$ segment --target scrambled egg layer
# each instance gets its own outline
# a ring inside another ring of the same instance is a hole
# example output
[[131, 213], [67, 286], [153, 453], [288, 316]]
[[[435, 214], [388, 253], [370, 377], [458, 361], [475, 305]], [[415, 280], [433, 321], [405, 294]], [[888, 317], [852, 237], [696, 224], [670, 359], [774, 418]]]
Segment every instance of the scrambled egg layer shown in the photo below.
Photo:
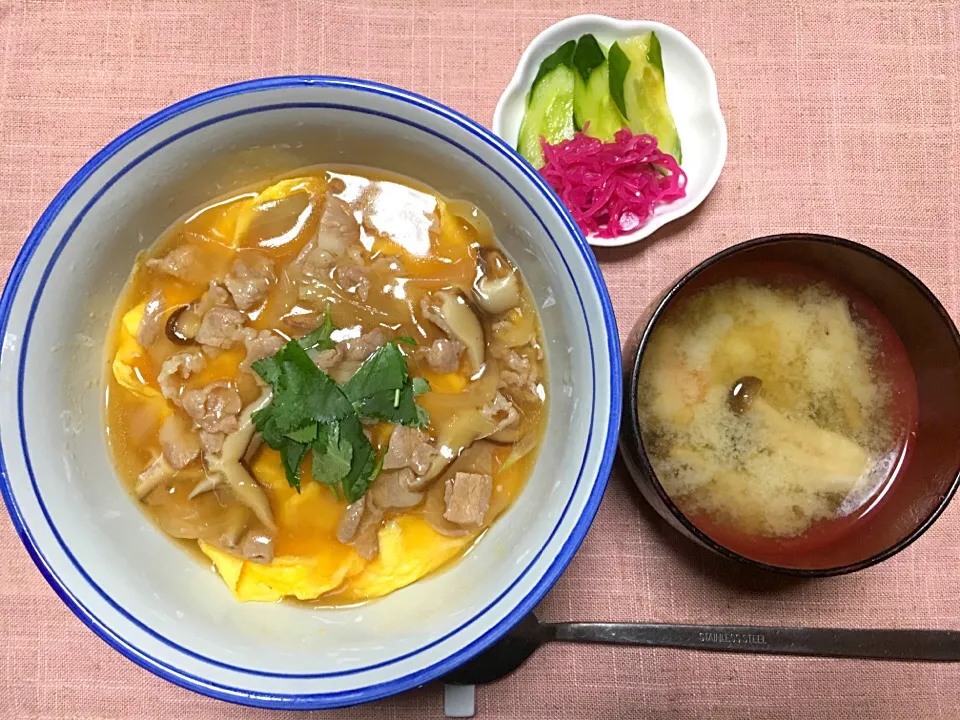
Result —
[[145, 311], [145, 304], [141, 303], [130, 310], [122, 318], [120, 335], [118, 347], [112, 365], [112, 371], [118, 383], [125, 388], [144, 398], [160, 397], [159, 391], [148, 385], [139, 373], [137, 367], [137, 361], [143, 356], [143, 349], [137, 340], [137, 332]]
[[[268, 566], [245, 561], [200, 541], [200, 547], [238, 600], [272, 602], [289, 597], [310, 601], [337, 589], [336, 600], [345, 604], [383, 596], [412, 583], [459, 556], [475, 538], [476, 534], [453, 538], [439, 534], [420, 517], [407, 515], [385, 523], [379, 532], [380, 553], [373, 561], [367, 561], [336, 539], [336, 532], [343, 508], [328, 489], [316, 483], [305, 483], [300, 494], [288, 486], [276, 451], [265, 449], [251, 468], [259, 481], [266, 488], [278, 523], [277, 556]], [[122, 319], [119, 343], [112, 366], [113, 374], [120, 385], [147, 401], [155, 403], [159, 412], [166, 415], [170, 410], [160, 392], [143, 378], [137, 367], [145, 353], [135, 337], [145, 310], [141, 303], [126, 313]], [[448, 392], [460, 391], [465, 383], [458, 373], [434, 374], [431, 380]], [[230, 358], [225, 364], [236, 366], [236, 358]]]
[[276, 453], [265, 449], [251, 467], [259, 482], [267, 489], [278, 524], [277, 555], [270, 564], [259, 564], [243, 560], [202, 542], [200, 546], [236, 598], [241, 601], [277, 601], [286, 597], [309, 601], [336, 590], [335, 601], [346, 604], [383, 596], [412, 583], [459, 556], [475, 538], [475, 534], [454, 538], [439, 534], [420, 517], [407, 515], [385, 523], [379, 532], [380, 553], [373, 561], [364, 560], [349, 546], [341, 544], [335, 536], [343, 506], [326, 488], [316, 483], [305, 483], [299, 495], [287, 484]]
[[[300, 494], [288, 486], [277, 452], [265, 447], [250, 469], [268, 494], [277, 523], [276, 554], [270, 565], [248, 562], [199, 540], [199, 545], [238, 601], [277, 601], [289, 596], [307, 602], [332, 592], [334, 602], [347, 604], [383, 596], [414, 582], [460, 556], [476, 538], [479, 532], [455, 538], [438, 533], [418, 515], [404, 515], [384, 523], [379, 532], [379, 555], [369, 562], [335, 537], [345, 503], [335, 499], [329, 489], [313, 482], [304, 483]], [[402, 205], [413, 198], [428, 202], [436, 213], [439, 233], [429, 233], [425, 223], [420, 238], [392, 237], [389, 227], [374, 227], [371, 251], [403, 257], [407, 275], [427, 282], [468, 284], [473, 281], [476, 265], [470, 245], [478, 239], [476, 229], [448, 209], [444, 200], [387, 182], [400, 194], [394, 199]], [[207, 209], [185, 222], [184, 230], [197, 231], [225, 248], [255, 247], [270, 254], [284, 251], [283, 245], [291, 241], [296, 232], [266, 243], [258, 242], [257, 222], [263, 222], [278, 203], [300, 194], [315, 205], [326, 189], [326, 181], [316, 177], [284, 179], [259, 193], [249, 193]], [[149, 357], [136, 338], [146, 307], [142, 302], [123, 315], [112, 371], [117, 383], [144, 402], [155, 404], [161, 417], [172, 412], [151, 377]], [[198, 385], [232, 377], [244, 353], [229, 350], [212, 359], [192, 381]], [[470, 381], [460, 372], [440, 374], [426, 369], [423, 373], [435, 394], [463, 393]], [[509, 472], [518, 474], [517, 487], [512, 482], [495, 487], [493, 503], [502, 507], [512, 499], [521, 482], [521, 462]], [[172, 284], [162, 290], [167, 307], [189, 301], [189, 290]]]
[[[420, 517], [407, 515], [385, 523], [379, 532], [380, 553], [373, 561], [364, 560], [351, 547], [338, 542], [336, 532], [343, 508], [327, 489], [316, 483], [305, 483], [300, 494], [290, 488], [285, 478], [277, 453], [266, 448], [259, 456], [252, 469], [259, 482], [266, 488], [278, 523], [277, 557], [268, 565], [245, 561], [201, 541], [199, 545], [238, 600], [274, 602], [289, 597], [309, 601], [336, 590], [336, 601], [346, 604], [383, 596], [414, 582], [459, 556], [475, 538], [475, 534], [454, 538], [439, 534]], [[119, 385], [154, 404], [163, 415], [171, 411], [157, 389], [149, 384], [137, 367], [144, 357], [144, 350], [137, 340], [137, 333], [145, 308], [141, 302], [122, 317], [119, 344], [111, 367]], [[431, 374], [430, 380], [443, 392], [461, 392], [466, 381], [457, 373]], [[232, 356], [227, 362], [214, 364], [237, 365]]]

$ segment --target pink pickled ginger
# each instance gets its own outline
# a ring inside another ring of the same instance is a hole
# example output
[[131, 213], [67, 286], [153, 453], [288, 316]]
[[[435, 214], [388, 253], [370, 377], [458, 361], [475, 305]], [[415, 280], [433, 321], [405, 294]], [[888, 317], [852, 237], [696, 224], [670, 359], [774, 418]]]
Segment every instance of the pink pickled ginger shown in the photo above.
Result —
[[656, 138], [650, 135], [634, 135], [625, 127], [617, 132], [613, 142], [606, 143], [578, 132], [572, 139], [551, 145], [541, 138], [545, 164], [539, 171], [565, 204], [584, 233], [606, 238], [611, 238], [635, 231], [647, 221], [657, 206], [685, 197], [686, 176], [673, 156], [659, 150]]

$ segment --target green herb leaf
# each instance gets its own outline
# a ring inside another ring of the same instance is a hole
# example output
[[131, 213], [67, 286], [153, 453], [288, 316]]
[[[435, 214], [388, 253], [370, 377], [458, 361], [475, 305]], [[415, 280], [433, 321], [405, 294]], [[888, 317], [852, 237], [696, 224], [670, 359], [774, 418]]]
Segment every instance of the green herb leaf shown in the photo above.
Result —
[[278, 449], [283, 446], [286, 440], [284, 433], [278, 429], [275, 419], [276, 409], [272, 404], [252, 414], [252, 420], [254, 424], [260, 432], [264, 440], [271, 448]]
[[343, 392], [352, 402], [357, 403], [365, 398], [387, 390], [391, 391], [399, 389], [403, 386], [409, 376], [405, 357], [395, 343], [389, 342], [375, 351], [361, 366], [353, 376], [343, 385]]
[[341, 438], [352, 446], [353, 452], [350, 464], [350, 471], [341, 481], [345, 499], [351, 504], [364, 495], [378, 473], [381, 463], [377, 460], [375, 452], [369, 440], [363, 432], [361, 424], [355, 416], [342, 421], [340, 425], [340, 432]]
[[283, 372], [283, 348], [281, 351], [272, 356], [255, 361], [251, 366], [253, 370], [271, 386], [275, 386]]
[[415, 402], [416, 387], [423, 387], [420, 383], [415, 382], [419, 377], [404, 383], [402, 388], [395, 390], [387, 390], [381, 391], [365, 398], [358, 405], [358, 411], [362, 416], [402, 425], [418, 427], [423, 427], [429, 424], [429, 415], [425, 409]]
[[594, 69], [602, 65], [606, 58], [603, 49], [592, 34], [584, 34], [577, 42], [571, 63], [586, 84]]
[[397, 343], [403, 343], [412, 346], [417, 346], [417, 341], [413, 337], [409, 336], [398, 336], [393, 339], [392, 342]]
[[341, 437], [339, 422], [321, 426], [317, 436], [312, 446], [312, 474], [314, 479], [333, 488], [337, 491], [342, 480], [349, 474], [353, 453], [353, 447], [347, 439]]
[[332, 321], [329, 304], [326, 308], [324, 322], [322, 325], [301, 338], [297, 341], [303, 349], [308, 350], [314, 349], [323, 350], [334, 349], [335, 343], [331, 340], [331, 336], [335, 328]]
[[318, 432], [318, 423], [312, 423], [298, 430], [286, 434], [285, 437], [296, 442], [309, 445], [316, 439]]
[[[429, 389], [429, 384], [422, 378], [410, 378], [406, 360], [397, 343], [407, 339], [396, 339], [377, 349], [361, 366], [355, 375], [342, 387], [317, 367], [305, 350], [303, 341], [290, 341], [274, 356], [254, 363], [254, 369], [275, 390], [270, 405], [253, 414], [252, 420], [268, 445], [279, 451], [288, 483], [300, 492], [300, 468], [307, 451], [312, 452], [311, 472], [315, 480], [331, 487], [334, 493], [352, 503], [364, 495], [379, 471], [376, 453], [360, 422], [361, 417], [421, 427], [429, 423], [429, 414], [415, 402], [415, 397]], [[325, 338], [318, 336], [311, 339], [312, 347], [322, 347]], [[328, 315], [325, 327], [332, 328]]]
[[[353, 414], [352, 404], [344, 395], [339, 386], [316, 366], [301, 346], [295, 341], [290, 341], [265, 365], [254, 364], [254, 368], [274, 389], [274, 397], [270, 406], [254, 415], [254, 422], [261, 431], [268, 420], [275, 426], [275, 430], [284, 435], [301, 429], [311, 422], [328, 422]], [[272, 447], [276, 446], [268, 440]]]
[[575, 40], [570, 40], [563, 44], [542, 62], [528, 94], [527, 99], [528, 104], [533, 91], [543, 77], [562, 64], [572, 68], [572, 61], [574, 52], [577, 44]]
[[430, 383], [424, 378], [419, 376], [412, 378], [412, 387], [414, 397], [424, 394], [430, 390]]
[[609, 88], [612, 99], [625, 119], [627, 116], [624, 95], [624, 85], [631, 61], [616, 41], [610, 48], [608, 53], [609, 75]]
[[280, 454], [281, 460], [289, 485], [300, 492], [300, 467], [308, 448], [306, 444], [299, 443], [288, 439], [280, 448]]

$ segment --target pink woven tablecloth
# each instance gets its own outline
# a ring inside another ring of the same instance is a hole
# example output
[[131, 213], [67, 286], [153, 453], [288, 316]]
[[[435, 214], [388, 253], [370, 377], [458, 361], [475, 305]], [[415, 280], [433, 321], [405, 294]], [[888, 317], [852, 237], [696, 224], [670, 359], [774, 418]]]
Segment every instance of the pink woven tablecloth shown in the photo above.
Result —
[[[2, 0], [0, 6], [0, 273], [4, 278], [26, 234], [55, 192], [92, 153], [131, 124], [177, 99], [227, 82], [273, 74], [330, 73], [375, 79], [427, 94], [487, 123], [524, 47], [539, 31], [564, 16], [587, 12], [663, 21], [680, 29], [704, 50], [715, 68], [731, 143], [727, 164], [714, 192], [699, 211], [639, 246], [598, 254], [624, 334], [661, 284], [720, 248], [743, 239], [783, 230], [823, 231], [871, 244], [894, 257], [923, 278], [957, 319], [960, 308], [960, 5], [955, 1], [723, 0], [639, 2], [408, 0], [386, 2], [263, 0]], [[891, 561], [853, 576], [810, 582], [781, 581], [754, 575], [698, 551], [641, 508], [622, 469], [617, 467], [588, 540], [540, 609], [546, 619], [960, 627], [960, 506], [956, 503], [921, 540]], [[478, 716], [489, 718], [960, 718], [960, 666], [805, 660], [598, 647], [549, 646], [515, 676], [478, 692]], [[280, 718], [282, 714], [236, 707], [183, 691], [136, 667], [102, 643], [71, 614], [41, 578], [5, 517], [0, 520], [0, 718], [207, 718]], [[340, 714], [346, 718], [441, 717], [441, 689], [434, 686]]]

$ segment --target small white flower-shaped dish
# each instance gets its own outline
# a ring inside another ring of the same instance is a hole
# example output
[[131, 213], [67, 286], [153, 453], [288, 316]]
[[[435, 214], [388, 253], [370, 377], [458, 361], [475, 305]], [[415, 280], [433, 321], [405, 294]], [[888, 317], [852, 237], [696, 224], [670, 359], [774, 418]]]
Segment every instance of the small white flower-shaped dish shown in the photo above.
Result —
[[493, 119], [493, 131], [512, 146], [516, 147], [528, 91], [542, 61], [564, 42], [591, 32], [603, 46], [651, 31], [655, 31], [661, 44], [668, 104], [674, 117], [682, 145], [682, 167], [687, 176], [686, 197], [658, 207], [650, 219], [636, 231], [614, 238], [601, 238], [591, 235], [587, 239], [593, 246], [622, 246], [644, 239], [664, 225], [685, 215], [701, 204], [717, 182], [727, 154], [727, 130], [720, 108], [715, 75], [703, 52], [686, 36], [670, 26], [650, 21], [625, 21], [598, 15], [582, 15], [565, 19], [548, 28], [534, 39], [524, 53], [511, 81], [498, 102]]

